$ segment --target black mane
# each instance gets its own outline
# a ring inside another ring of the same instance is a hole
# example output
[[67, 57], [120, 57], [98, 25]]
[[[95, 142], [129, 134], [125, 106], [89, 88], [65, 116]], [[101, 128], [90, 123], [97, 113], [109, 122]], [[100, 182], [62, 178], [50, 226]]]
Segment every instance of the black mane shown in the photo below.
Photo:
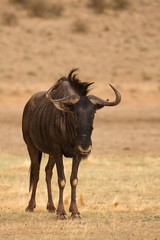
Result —
[[80, 96], [86, 96], [88, 93], [90, 89], [89, 88], [93, 83], [82, 82], [77, 78], [77, 74], [74, 72], [78, 70], [79, 69], [72, 69], [68, 75], [67, 77], [62, 77], [47, 91], [51, 91], [51, 98], [54, 99], [59, 99], [65, 97], [66, 97], [71, 94], [72, 95], [76, 94]]
[[74, 73], [79, 69], [76, 68], [74, 69], [72, 69], [68, 75], [67, 79], [72, 87], [78, 94], [82, 96], [86, 96], [88, 94], [89, 90], [89, 86], [93, 84], [93, 81], [92, 83], [82, 82], [77, 78], [77, 74]]

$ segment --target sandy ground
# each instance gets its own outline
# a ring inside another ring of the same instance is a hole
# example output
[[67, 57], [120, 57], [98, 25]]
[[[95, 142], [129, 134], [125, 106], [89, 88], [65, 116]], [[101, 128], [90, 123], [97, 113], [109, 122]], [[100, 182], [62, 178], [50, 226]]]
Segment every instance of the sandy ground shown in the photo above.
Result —
[[[23, 108], [26, 102], [34, 92], [49, 89], [52, 84], [60, 77], [67, 74], [74, 67], [79, 67], [79, 78], [85, 81], [94, 81], [95, 83], [92, 93], [105, 99], [109, 98], [113, 100], [114, 96], [107, 83], [111, 83], [122, 93], [122, 103], [118, 106], [114, 108], [106, 108], [97, 112], [95, 122], [95, 127], [93, 135], [93, 154], [102, 155], [110, 154], [119, 156], [146, 155], [155, 156], [159, 155], [160, 126], [159, 122], [160, 118], [160, 78], [159, 69], [160, 57], [158, 49], [160, 48], [160, 40], [158, 32], [160, 26], [159, 5], [159, 1], [144, 1], [132, 3], [127, 10], [119, 11], [114, 11], [108, 8], [103, 14], [96, 14], [83, 3], [79, 1], [75, 1], [73, 5], [71, 1], [62, 1], [64, 8], [62, 16], [51, 19], [44, 19], [29, 16], [27, 11], [18, 5], [14, 4], [9, 4], [7, 0], [3, 0], [0, 4], [1, 21], [0, 34], [0, 146], [0, 152], [17, 155], [26, 155], [26, 149], [22, 139], [21, 130], [21, 119]], [[6, 14], [13, 15], [16, 20], [13, 24], [9, 24], [6, 18]], [[79, 21], [85, 30], [80, 31], [77, 25]]]
[[[37, 18], [29, 17], [25, 10], [16, 5], [9, 5], [7, 1], [1, 1], [0, 55], [0, 132], [0, 149], [1, 153], [18, 154], [26, 154], [25, 146], [22, 139], [21, 132], [21, 117], [24, 105], [30, 96], [35, 92], [48, 89], [60, 77], [67, 74], [74, 67], [79, 67], [79, 73], [80, 79], [95, 82], [92, 93], [105, 99], [114, 97], [107, 83], [112, 83], [122, 93], [122, 103], [117, 107], [110, 109], [104, 109], [98, 112], [95, 121], [95, 129], [93, 135], [93, 154], [133, 155], [131, 154], [159, 155], [159, 129], [160, 109], [159, 105], [160, 99], [160, 78], [159, 69], [160, 57], [159, 53], [160, 41], [158, 33], [160, 22], [159, 20], [158, 1], [143, 1], [140, 3], [132, 3], [131, 7], [127, 10], [118, 12], [109, 10], [102, 14], [96, 15], [81, 2], [64, 4], [65, 11], [61, 17], [47, 20]], [[17, 20], [16, 24], [12, 26], [3, 23], [4, 17], [4, 13], [13, 14]], [[77, 26], [77, 20], [87, 27], [85, 32], [74, 30]]]
[[[159, 145], [160, 133], [159, 115], [155, 113], [157, 109], [152, 108], [148, 109], [143, 109], [143, 111], [137, 109], [123, 108], [119, 106], [119, 109], [106, 109], [102, 110], [96, 114], [93, 135], [92, 137], [93, 145], [92, 155], [107, 155], [132, 157], [137, 156], [159, 156]], [[7, 107], [7, 109], [1, 109], [0, 122], [1, 132], [0, 139], [1, 147], [0, 149], [1, 153], [11, 154], [16, 155], [25, 155], [27, 154], [25, 145], [22, 138], [21, 127], [21, 109], [15, 109]]]

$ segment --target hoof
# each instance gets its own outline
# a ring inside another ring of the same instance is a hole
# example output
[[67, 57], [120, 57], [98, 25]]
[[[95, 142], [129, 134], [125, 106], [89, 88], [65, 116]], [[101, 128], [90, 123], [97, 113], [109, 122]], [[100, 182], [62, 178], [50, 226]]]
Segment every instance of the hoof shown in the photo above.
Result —
[[48, 212], [53, 213], [57, 212], [56, 211], [56, 208], [52, 207], [54, 208], [47, 208]]
[[68, 220], [68, 216], [65, 214], [57, 214], [57, 220]]
[[48, 212], [52, 213], [56, 212], [56, 209], [53, 204], [49, 205], [51, 204], [47, 204], [47, 207], [46, 207], [48, 211]]
[[27, 212], [34, 212], [34, 208], [36, 207], [32, 207], [28, 206], [25, 210]]
[[77, 213], [73, 214], [72, 212], [71, 217], [73, 219], [82, 219], [82, 217], [80, 213]]
[[32, 201], [31, 200], [25, 210], [27, 212], [34, 212], [35, 207], [36, 209], [36, 204], [34, 200], [34, 202]]

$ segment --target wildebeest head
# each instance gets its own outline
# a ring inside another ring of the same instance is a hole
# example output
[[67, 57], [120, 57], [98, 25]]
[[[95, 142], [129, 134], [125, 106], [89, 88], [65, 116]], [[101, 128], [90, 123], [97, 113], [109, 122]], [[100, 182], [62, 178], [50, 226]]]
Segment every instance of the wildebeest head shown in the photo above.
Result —
[[[76, 143], [78, 151], [83, 155], [87, 155], [90, 153], [92, 145], [91, 137], [93, 126], [94, 115], [97, 110], [105, 106], [114, 106], [120, 103], [121, 99], [120, 93], [111, 85], [110, 85], [114, 92], [116, 96], [115, 101], [111, 102], [108, 100], [103, 100], [93, 95], [88, 95], [89, 87], [92, 83], [81, 82], [79, 79], [77, 79], [75, 74], [73, 75], [76, 69], [73, 69], [69, 74], [67, 78], [63, 78], [58, 81], [56, 85], [49, 90], [46, 95], [54, 105], [58, 109], [64, 112], [71, 112], [75, 119], [76, 127], [77, 141]], [[59, 98], [57, 92], [61, 93]]]

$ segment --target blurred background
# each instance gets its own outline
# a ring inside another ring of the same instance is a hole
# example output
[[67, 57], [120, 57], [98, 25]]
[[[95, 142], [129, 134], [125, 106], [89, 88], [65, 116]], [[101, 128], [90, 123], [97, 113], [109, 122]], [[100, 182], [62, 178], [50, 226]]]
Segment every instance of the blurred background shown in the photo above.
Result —
[[126, 0], [45, 0], [0, 0], [0, 7], [0, 154], [19, 155], [27, 155], [26, 147], [23, 141], [21, 131], [21, 118], [24, 105], [33, 93], [44, 90], [48, 90], [60, 77], [67, 76], [70, 70], [75, 67], [79, 68], [78, 77], [83, 81], [95, 82], [91, 93], [105, 99], [114, 99], [114, 95], [108, 83], [113, 84], [122, 95], [122, 104], [112, 108], [104, 108], [97, 112], [94, 126], [93, 139], [93, 155], [102, 155], [122, 157], [143, 156], [159, 156], [160, 126], [160, 52], [160, 37], [159, 33], [160, 25], [160, 0], [140, 0], [136, 1]]

